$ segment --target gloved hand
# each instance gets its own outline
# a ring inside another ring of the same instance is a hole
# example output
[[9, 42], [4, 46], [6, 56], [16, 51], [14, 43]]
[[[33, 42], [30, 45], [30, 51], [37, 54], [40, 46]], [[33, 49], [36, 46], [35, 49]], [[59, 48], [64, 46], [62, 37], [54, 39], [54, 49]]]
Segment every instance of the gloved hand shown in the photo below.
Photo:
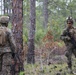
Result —
[[14, 58], [15, 57], [15, 53], [12, 53], [12, 57]]
[[66, 41], [69, 41], [70, 39], [69, 35], [68, 37], [67, 35], [65, 38]]

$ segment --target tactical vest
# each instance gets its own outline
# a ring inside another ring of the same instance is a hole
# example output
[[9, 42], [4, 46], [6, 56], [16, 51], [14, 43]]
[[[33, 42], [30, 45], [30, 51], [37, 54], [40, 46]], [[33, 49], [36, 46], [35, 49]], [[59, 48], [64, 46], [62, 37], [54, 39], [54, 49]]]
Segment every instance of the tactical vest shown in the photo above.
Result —
[[71, 35], [74, 39], [76, 42], [76, 28], [72, 28], [74, 29], [70, 29], [70, 31], [69, 31]]

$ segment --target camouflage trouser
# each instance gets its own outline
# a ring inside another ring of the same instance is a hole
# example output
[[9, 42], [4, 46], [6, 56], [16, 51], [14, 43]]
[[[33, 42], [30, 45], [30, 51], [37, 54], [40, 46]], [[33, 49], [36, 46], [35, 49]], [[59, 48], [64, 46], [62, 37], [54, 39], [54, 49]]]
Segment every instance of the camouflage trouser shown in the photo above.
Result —
[[74, 48], [67, 47], [67, 49], [65, 55], [67, 58], [67, 60], [68, 68], [72, 69], [72, 62], [71, 57], [72, 59], [72, 55], [73, 53], [76, 58], [76, 49]]
[[2, 61], [1, 59], [2, 64], [2, 68], [0, 72], [0, 75], [11, 75], [11, 69], [12, 59], [11, 61], [12, 56], [11, 53], [4, 53], [2, 57]]

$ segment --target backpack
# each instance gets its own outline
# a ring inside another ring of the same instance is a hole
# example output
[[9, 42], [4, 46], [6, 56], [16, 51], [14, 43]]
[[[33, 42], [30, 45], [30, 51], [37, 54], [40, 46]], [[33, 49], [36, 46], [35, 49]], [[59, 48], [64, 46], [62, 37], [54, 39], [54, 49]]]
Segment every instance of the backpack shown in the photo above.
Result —
[[4, 46], [6, 43], [6, 27], [0, 27], [0, 46]]

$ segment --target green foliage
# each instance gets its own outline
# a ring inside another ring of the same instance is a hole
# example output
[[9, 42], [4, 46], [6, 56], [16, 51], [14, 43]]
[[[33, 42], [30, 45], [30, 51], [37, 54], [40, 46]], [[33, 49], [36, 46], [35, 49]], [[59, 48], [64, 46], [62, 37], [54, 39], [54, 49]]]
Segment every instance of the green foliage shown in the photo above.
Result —
[[12, 25], [9, 21], [8, 27], [11, 29]]
[[35, 38], [36, 36], [35, 41], [37, 43], [41, 43], [42, 40], [45, 35], [45, 33], [46, 33], [42, 27], [40, 28], [38, 28], [38, 30], [36, 30]]
[[23, 34], [23, 39], [24, 43], [27, 43], [28, 39], [27, 41], [27, 37]]
[[[54, 37], [54, 39], [55, 41], [60, 40], [60, 36], [62, 32], [66, 25], [66, 19], [68, 16], [72, 16], [76, 21], [76, 14], [75, 16], [76, 11], [75, 7], [76, 5], [75, 0], [49, 0], [48, 7], [48, 12], [49, 16], [48, 23], [48, 29], [47, 27], [45, 31], [43, 25], [43, 17], [44, 19], [43, 14], [43, 0], [35, 0], [37, 1], [36, 4], [36, 28], [35, 39], [35, 43], [41, 43], [41, 41], [46, 34], [47, 30], [51, 30]], [[23, 4], [24, 8], [24, 11], [23, 9], [24, 15], [24, 25], [23, 30], [24, 28], [24, 33], [23, 38], [24, 36], [24, 42], [27, 42], [28, 40], [28, 33], [27, 33], [29, 29], [28, 25], [29, 27], [29, 20], [30, 22], [29, 17], [29, 11], [30, 9], [29, 4], [29, 0], [24, 0], [24, 6]]]
[[27, 30], [26, 26], [22, 25], [24, 26], [23, 29], [23, 42], [26, 43], [27, 43], [28, 39], [28, 28]]
[[26, 73], [24, 72], [20, 72], [20, 74], [18, 75], [24, 75]]
[[57, 43], [59, 47], [63, 47], [64, 43], [63, 42], [59, 42]]
[[[52, 30], [52, 31], [54, 38], [55, 42], [56, 40], [60, 40], [60, 36], [62, 32], [62, 31], [65, 26], [64, 23], [65, 25], [64, 18], [61, 16], [60, 15], [58, 19], [57, 17], [59, 16], [54, 16], [56, 17], [53, 16], [51, 20], [51, 21], [49, 21], [48, 25], [48, 29]], [[50, 18], [48, 19], [50, 20]], [[56, 20], [56, 18], [57, 18], [57, 19]]]
[[[66, 63], [61, 63], [63, 64], [55, 64], [47, 65], [43, 65], [43, 69], [41, 69], [41, 65], [39, 64], [33, 64], [35, 65], [29, 64], [25, 65], [25, 75], [57, 75], [57, 73], [60, 73], [60, 75], [74, 75], [72, 74], [71, 74], [68, 72], [67, 65]], [[73, 64], [73, 71], [75, 69]]]

